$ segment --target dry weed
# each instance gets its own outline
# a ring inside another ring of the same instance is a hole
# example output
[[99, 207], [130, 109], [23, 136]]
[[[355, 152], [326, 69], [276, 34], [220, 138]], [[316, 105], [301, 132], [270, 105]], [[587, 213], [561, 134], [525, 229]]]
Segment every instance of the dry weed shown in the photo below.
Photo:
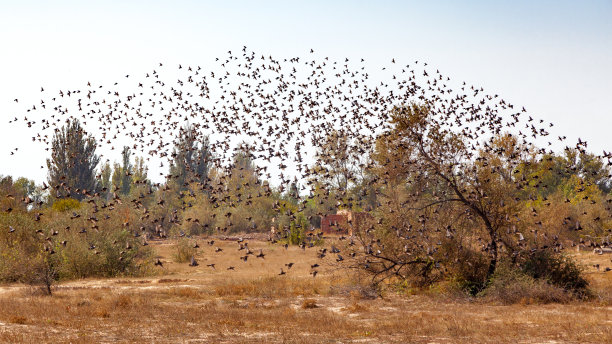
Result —
[[11, 323], [16, 324], [26, 324], [27, 322], [27, 318], [23, 316], [19, 316], [15, 315], [16, 316], [12, 316], [7, 320]]
[[302, 303], [301, 308], [304, 309], [309, 309], [318, 308], [318, 305], [316, 304], [316, 300], [312, 299], [305, 299]]

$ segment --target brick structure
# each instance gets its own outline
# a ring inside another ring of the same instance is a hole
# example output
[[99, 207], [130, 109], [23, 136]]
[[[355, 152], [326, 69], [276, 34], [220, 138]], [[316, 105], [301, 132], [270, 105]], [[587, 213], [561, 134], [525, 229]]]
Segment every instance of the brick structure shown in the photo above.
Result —
[[332, 214], [330, 215], [326, 215], [321, 217], [321, 231], [325, 234], [348, 234], [349, 228], [346, 216], [341, 214]]
[[321, 217], [321, 230], [324, 234], [351, 235], [353, 234], [353, 230], [365, 226], [371, 215], [365, 212], [353, 212], [345, 210], [341, 210], [334, 214], [326, 215]]

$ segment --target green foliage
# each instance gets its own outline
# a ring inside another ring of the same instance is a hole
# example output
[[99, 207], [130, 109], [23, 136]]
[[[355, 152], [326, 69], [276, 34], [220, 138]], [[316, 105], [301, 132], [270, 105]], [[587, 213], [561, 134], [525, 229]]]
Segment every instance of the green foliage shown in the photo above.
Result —
[[[50, 292], [52, 284], [57, 280], [67, 280], [76, 278], [121, 276], [128, 275], [141, 275], [147, 273], [152, 265], [152, 250], [147, 246], [143, 246], [143, 239], [132, 231], [121, 225], [121, 216], [129, 215], [130, 210], [128, 206], [118, 205], [112, 218], [97, 222], [96, 228], [91, 228], [92, 219], [86, 214], [92, 214], [93, 206], [73, 199], [63, 199], [54, 203], [53, 207], [45, 209], [42, 216], [35, 213], [24, 212], [0, 213], [0, 227], [15, 229], [0, 231], [0, 282], [21, 282], [43, 286], [46, 292]], [[96, 216], [106, 216], [110, 210], [105, 210]]]
[[294, 205], [297, 205], [300, 199], [299, 190], [297, 179], [295, 179], [290, 185], [289, 190], [287, 190], [286, 199]]
[[115, 188], [116, 188], [120, 189], [124, 173], [122, 167], [119, 163], [115, 162], [114, 161], [113, 165], [111, 181], [112, 181], [112, 188], [109, 188], [109, 191], [113, 191], [114, 193]]
[[112, 190], [111, 179], [112, 168], [109, 162], [105, 162], [102, 166], [100, 170], [101, 184], [102, 192], [101, 190], [101, 195], [104, 199], [108, 199], [109, 194], [110, 196], [110, 191]]
[[60, 212], [64, 212], [66, 211], [79, 209], [81, 207], [81, 203], [77, 200], [72, 198], [67, 198], [65, 199], [61, 199], [54, 202], [52, 206], [52, 209]]
[[123, 195], [128, 195], [132, 186], [132, 181], [133, 167], [130, 160], [130, 156], [131, 154], [129, 146], [124, 146], [122, 153], [121, 179], [120, 190]]
[[14, 186], [17, 190], [19, 195], [23, 195], [24, 198], [27, 197], [31, 199], [32, 203], [36, 204], [37, 203], [43, 200], [43, 192], [41, 188], [36, 185], [34, 181], [23, 177], [20, 177], [14, 182]]
[[338, 207], [335, 201], [336, 197], [336, 193], [333, 189], [331, 190], [327, 189], [317, 181], [313, 181], [314, 185], [314, 191], [307, 198], [304, 213], [309, 220], [311, 225], [317, 228], [320, 228], [321, 215], [330, 214], [335, 214], [338, 209]]
[[147, 181], [148, 179], [148, 168], [143, 157], [137, 157], [136, 156], [135, 161], [133, 168], [133, 178], [134, 182], [140, 182]]
[[197, 130], [192, 125], [187, 125], [182, 128], [178, 137], [178, 141], [173, 150], [170, 168], [170, 174], [174, 176], [173, 181], [178, 191], [185, 191], [190, 182], [197, 182], [206, 185], [208, 180], [212, 156], [207, 138], [199, 139]]
[[85, 197], [84, 192], [92, 193], [97, 191], [99, 186], [95, 177], [95, 171], [100, 159], [95, 153], [96, 147], [96, 140], [91, 136], [87, 136], [84, 130], [81, 126], [78, 120], [67, 121], [66, 126], [63, 126], [60, 131], [56, 132], [53, 137], [51, 158], [47, 160], [47, 165], [49, 172], [48, 181], [51, 186], [57, 186], [62, 185], [53, 196], [66, 197], [71, 197], [81, 200]]
[[503, 262], [499, 267], [495, 273], [487, 289], [483, 290], [478, 296], [505, 304], [509, 304], [524, 303], [522, 304], [536, 303], [541, 304], [550, 303], [569, 302], [572, 298], [572, 294], [561, 288], [551, 284], [544, 279], [536, 279], [510, 264]]
[[551, 284], [573, 293], [581, 297], [588, 295], [587, 289], [589, 284], [582, 274], [582, 270], [570, 256], [555, 253], [550, 250], [540, 250], [528, 253], [526, 257], [522, 259], [519, 264], [522, 271], [535, 279], [542, 279], [547, 281]]
[[304, 243], [306, 240], [306, 232], [309, 228], [310, 224], [306, 217], [301, 213], [299, 213], [294, 220], [290, 222], [288, 239], [288, 243], [294, 245], [298, 245]]
[[191, 258], [195, 256], [197, 251], [193, 244], [191, 244], [190, 240], [186, 238], [181, 238], [176, 242], [175, 252], [173, 256], [175, 262], [180, 263], [190, 262]]
[[482, 291], [486, 286], [487, 280], [488, 258], [482, 253], [469, 248], [462, 247], [457, 241], [447, 240], [443, 245], [442, 249], [438, 257], [443, 265], [447, 268], [450, 280], [454, 282], [459, 289], [471, 295], [475, 295]]

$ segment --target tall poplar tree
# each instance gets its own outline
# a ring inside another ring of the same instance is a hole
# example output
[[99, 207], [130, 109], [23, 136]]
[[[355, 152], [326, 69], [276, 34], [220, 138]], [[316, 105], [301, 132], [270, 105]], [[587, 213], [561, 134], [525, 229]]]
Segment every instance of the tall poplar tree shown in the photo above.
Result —
[[91, 193], [96, 192], [99, 186], [96, 179], [96, 168], [100, 160], [99, 156], [95, 154], [96, 146], [95, 139], [91, 136], [86, 134], [79, 121], [75, 120], [68, 120], [65, 126], [55, 133], [52, 142], [52, 149], [51, 158], [47, 159], [48, 175], [48, 183], [55, 189], [51, 196], [58, 197], [71, 197], [80, 200], [84, 198], [86, 193]]
[[133, 167], [130, 160], [131, 152], [129, 146], [124, 146], [122, 153], [122, 162], [123, 164], [121, 170], [122, 175], [121, 180], [121, 185], [120, 189], [122, 194], [127, 195], [130, 193], [132, 182]]
[[170, 169], [170, 173], [173, 177], [180, 190], [186, 190], [186, 184], [193, 182], [199, 182], [206, 185], [211, 164], [211, 154], [207, 137], [202, 140], [198, 140], [198, 134], [196, 130], [193, 126], [188, 125], [181, 129], [177, 144], [175, 146], [172, 155], [172, 160]]

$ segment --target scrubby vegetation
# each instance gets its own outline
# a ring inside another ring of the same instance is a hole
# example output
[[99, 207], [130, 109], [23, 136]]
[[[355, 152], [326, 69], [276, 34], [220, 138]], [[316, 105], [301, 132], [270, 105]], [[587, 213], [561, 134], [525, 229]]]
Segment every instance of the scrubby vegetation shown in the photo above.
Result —
[[[43, 286], [49, 291], [54, 281], [91, 277], [106, 277], [126, 275], [140, 275], [146, 273], [151, 265], [151, 250], [145, 246], [142, 236], [121, 223], [119, 218], [106, 217], [110, 210], [99, 210], [94, 204], [82, 204], [72, 199], [56, 201], [52, 207], [43, 207], [29, 210], [24, 207], [14, 210], [9, 214], [0, 214], [0, 226], [7, 229], [0, 232], [0, 282], [23, 282]], [[13, 195], [21, 192], [10, 185], [10, 180], [4, 179], [3, 184], [4, 198], [8, 194]]]
[[[567, 149], [563, 155], [542, 152], [507, 133], [492, 136], [487, 150], [471, 152], [459, 136], [450, 132], [441, 132], [431, 120], [427, 108], [414, 104], [409, 107], [394, 109], [391, 130], [379, 136], [373, 149], [371, 164], [362, 164], [363, 158], [342, 151], [350, 150], [351, 140], [342, 133], [332, 132], [319, 151], [322, 161], [313, 168], [312, 190], [309, 196], [300, 195], [297, 178], [288, 189], [272, 186], [260, 177], [247, 144], [235, 153], [230, 170], [219, 169], [208, 163], [212, 157], [206, 141], [199, 145], [193, 127], [185, 126], [182, 140], [175, 148], [171, 170], [175, 175], [165, 184], [153, 184], [147, 178], [147, 168], [142, 159], [131, 160], [130, 149], [123, 149], [123, 163], [101, 167], [95, 192], [79, 190], [81, 200], [71, 197], [78, 188], [63, 182], [50, 188], [22, 179], [15, 182], [9, 177], [2, 179], [0, 227], [12, 229], [0, 232], [1, 247], [0, 280], [44, 285], [47, 290], [54, 281], [91, 277], [134, 276], [152, 272], [153, 253], [147, 246], [147, 240], [158, 238], [262, 232], [276, 229], [270, 240], [284, 244], [315, 247], [324, 243], [315, 230], [321, 215], [341, 209], [366, 212], [370, 215], [359, 226], [351, 224], [353, 235], [334, 258], [343, 268], [356, 268], [369, 274], [376, 289], [397, 285], [428, 289], [437, 284], [451, 285], [473, 296], [497, 297], [505, 303], [529, 299], [545, 302], [545, 294], [558, 301], [591, 296], [581, 268], [565, 253], [568, 247], [604, 245], [611, 228], [609, 169], [600, 158], [579, 149]], [[177, 243], [174, 261], [189, 262], [197, 253], [191, 240], [184, 238]], [[470, 164], [459, 157], [479, 154]]]

